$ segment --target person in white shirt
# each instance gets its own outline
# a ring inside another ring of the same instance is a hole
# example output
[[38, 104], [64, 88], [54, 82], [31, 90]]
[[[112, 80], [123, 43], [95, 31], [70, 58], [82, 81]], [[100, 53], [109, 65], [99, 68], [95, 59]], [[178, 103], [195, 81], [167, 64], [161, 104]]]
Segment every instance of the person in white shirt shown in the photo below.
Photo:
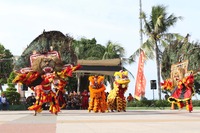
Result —
[[8, 110], [9, 104], [6, 97], [4, 93], [3, 92], [0, 98], [0, 109], [4, 110], [2, 109], [7, 110]]

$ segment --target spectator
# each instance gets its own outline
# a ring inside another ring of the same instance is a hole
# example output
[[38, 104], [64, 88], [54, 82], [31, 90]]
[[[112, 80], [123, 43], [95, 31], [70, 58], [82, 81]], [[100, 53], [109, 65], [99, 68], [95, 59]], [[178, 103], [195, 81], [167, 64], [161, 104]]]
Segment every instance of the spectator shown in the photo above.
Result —
[[3, 92], [0, 98], [0, 105], [2, 110], [8, 110], [9, 106], [9, 103], [4, 93]]
[[36, 101], [36, 99], [33, 93], [31, 93], [31, 97], [30, 101], [32, 105], [34, 105]]
[[72, 109], [72, 104], [73, 94], [74, 93], [70, 92], [67, 97], [67, 107], [65, 108], [69, 109]]
[[89, 95], [87, 90], [86, 89], [81, 93], [82, 99], [82, 109], [88, 109], [89, 104], [88, 103]]
[[109, 92], [106, 92], [106, 100], [107, 102], [107, 98], [109, 94]]
[[127, 98], [128, 103], [129, 102], [133, 101], [134, 98], [133, 97], [131, 93], [130, 92], [128, 97]]
[[34, 105], [35, 101], [36, 103], [36, 99], [33, 92], [32, 94], [31, 92], [31, 95], [27, 97], [26, 101], [26, 105], [29, 107], [33, 105]]
[[74, 105], [74, 109], [80, 109], [82, 104], [81, 103], [81, 97], [80, 92], [77, 92], [74, 96], [73, 101]]

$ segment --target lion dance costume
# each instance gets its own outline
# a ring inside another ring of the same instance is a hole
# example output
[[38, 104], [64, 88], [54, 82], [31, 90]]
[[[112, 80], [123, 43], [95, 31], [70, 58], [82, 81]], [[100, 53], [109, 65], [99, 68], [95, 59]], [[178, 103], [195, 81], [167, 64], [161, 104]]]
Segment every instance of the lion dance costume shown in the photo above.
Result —
[[90, 100], [88, 110], [90, 113], [92, 109], [95, 113], [100, 112], [104, 113], [107, 109], [106, 97], [106, 93], [105, 92], [106, 88], [103, 82], [104, 82], [104, 76], [90, 76], [89, 79], [90, 83], [89, 87], [90, 95]]
[[185, 74], [185, 70], [181, 68], [178, 68], [174, 75], [173, 74], [173, 79], [168, 79], [163, 82], [165, 83], [161, 83], [161, 86], [163, 90], [167, 90], [171, 91], [171, 95], [168, 99], [169, 102], [173, 104], [177, 104], [177, 105], [181, 110], [185, 105], [186, 107], [186, 108], [190, 113], [193, 109], [192, 100], [191, 101], [193, 94], [194, 96], [194, 87], [193, 89], [194, 81], [194, 77], [192, 73], [190, 72], [189, 74]]
[[31, 67], [26, 68], [22, 68], [18, 73], [17, 71], [17, 75], [13, 81], [15, 83], [20, 83], [29, 87], [36, 93], [36, 103], [28, 108], [30, 110], [34, 110], [36, 116], [36, 114], [41, 112], [42, 110], [42, 105], [46, 103], [50, 103], [49, 111], [52, 113], [57, 115], [57, 114], [64, 105], [65, 107], [65, 102], [63, 99], [64, 88], [67, 84], [67, 77], [71, 77], [72, 76], [72, 72], [76, 70], [81, 66], [76, 66], [68, 65], [66, 66], [62, 65], [60, 57], [57, 51], [50, 51], [50, 52], [39, 54], [36, 53], [30, 56], [30, 59]]
[[111, 90], [107, 98], [108, 107], [109, 107], [112, 112], [115, 110], [119, 111], [117, 112], [126, 111], [126, 97], [124, 95], [127, 89], [128, 89], [128, 85], [130, 81], [128, 77], [128, 72], [126, 71], [122, 71], [122, 70], [118, 72], [115, 72], [114, 77], [115, 75], [115, 80], [113, 84], [113, 90]]

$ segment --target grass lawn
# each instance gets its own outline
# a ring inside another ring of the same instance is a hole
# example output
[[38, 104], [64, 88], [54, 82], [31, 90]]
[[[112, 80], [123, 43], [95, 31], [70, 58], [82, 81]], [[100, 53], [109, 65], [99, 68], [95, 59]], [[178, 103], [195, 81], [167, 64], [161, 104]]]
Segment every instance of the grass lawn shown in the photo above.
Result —
[[[170, 107], [128, 107], [125, 109], [130, 110], [170, 110]], [[200, 110], [200, 107], [193, 107], [193, 110]], [[183, 109], [185, 109], [184, 107]]]

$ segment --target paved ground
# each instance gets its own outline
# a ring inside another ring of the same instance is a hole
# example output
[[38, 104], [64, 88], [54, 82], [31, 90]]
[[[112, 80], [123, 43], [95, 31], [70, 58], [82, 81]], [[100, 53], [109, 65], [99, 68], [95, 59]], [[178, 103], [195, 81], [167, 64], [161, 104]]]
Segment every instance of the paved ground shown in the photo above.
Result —
[[0, 111], [0, 132], [3, 133], [132, 133], [193, 133], [200, 133], [200, 110], [194, 110], [191, 114], [185, 110], [177, 111], [179, 110], [129, 110], [126, 112], [92, 113], [94, 112], [89, 113], [85, 110], [63, 110], [56, 116], [51, 114], [47, 111], [44, 111], [36, 116], [33, 116], [33, 111]]

